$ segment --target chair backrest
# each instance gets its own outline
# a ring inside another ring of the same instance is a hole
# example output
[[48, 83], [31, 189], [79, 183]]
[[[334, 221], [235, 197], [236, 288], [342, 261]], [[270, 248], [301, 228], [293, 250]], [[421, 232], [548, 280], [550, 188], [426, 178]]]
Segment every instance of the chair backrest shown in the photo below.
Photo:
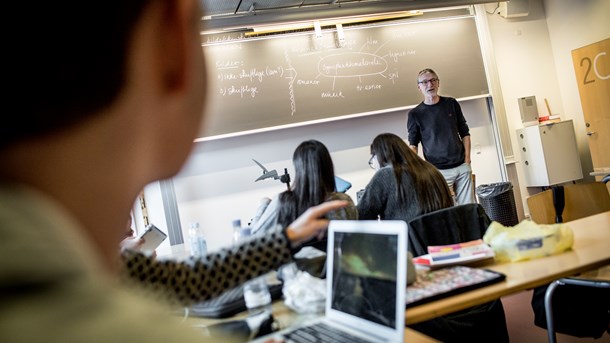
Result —
[[[442, 245], [466, 242], [482, 238], [491, 222], [483, 207], [478, 203], [455, 206], [424, 214], [409, 221], [408, 225], [409, 233], [408, 247], [414, 256], [426, 254], [428, 245]], [[487, 303], [469, 308], [459, 313], [440, 317], [422, 323], [414, 324], [412, 328], [441, 341], [454, 341], [466, 337], [473, 341], [509, 342], [504, 310], [501, 300], [497, 299]]]
[[[610, 194], [604, 183], [597, 182], [591, 183], [584, 183], [564, 185], [564, 201], [565, 205], [563, 210], [562, 217], [564, 222], [570, 221], [610, 210]], [[556, 222], [556, 214], [553, 199], [553, 190], [549, 189], [534, 195], [527, 198], [527, 202], [530, 213], [531, 220], [539, 224], [552, 224]]]
[[413, 219], [408, 223], [409, 231], [409, 249], [414, 256], [419, 256], [427, 253], [427, 247], [431, 245], [442, 245], [466, 242], [482, 238], [491, 221], [480, 204], [465, 204], [451, 207], [424, 214]]

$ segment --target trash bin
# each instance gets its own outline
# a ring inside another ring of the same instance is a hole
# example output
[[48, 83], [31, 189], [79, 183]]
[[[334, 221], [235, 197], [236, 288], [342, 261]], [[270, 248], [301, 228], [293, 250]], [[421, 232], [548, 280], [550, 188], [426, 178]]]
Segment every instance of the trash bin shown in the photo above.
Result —
[[493, 220], [498, 222], [505, 226], [513, 226], [518, 224], [518, 217], [515, 202], [512, 183], [508, 182], [499, 182], [501, 183], [484, 184], [476, 187], [476, 193], [480, 203], [489, 217]]

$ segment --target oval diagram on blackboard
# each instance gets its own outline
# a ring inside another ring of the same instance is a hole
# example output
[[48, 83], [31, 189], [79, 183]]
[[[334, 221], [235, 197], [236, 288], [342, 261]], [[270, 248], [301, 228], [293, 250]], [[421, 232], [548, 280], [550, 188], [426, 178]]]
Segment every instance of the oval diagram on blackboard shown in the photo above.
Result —
[[348, 53], [335, 54], [323, 57], [318, 64], [318, 71], [322, 76], [329, 77], [360, 77], [381, 74], [387, 70], [388, 66], [387, 62], [381, 57], [375, 54], [359, 52], [346, 52]]

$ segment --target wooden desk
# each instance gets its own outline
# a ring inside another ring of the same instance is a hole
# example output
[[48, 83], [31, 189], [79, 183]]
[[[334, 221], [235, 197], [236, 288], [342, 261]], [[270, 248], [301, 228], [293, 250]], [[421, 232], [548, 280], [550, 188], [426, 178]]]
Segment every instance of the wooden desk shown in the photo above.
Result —
[[483, 267], [505, 274], [507, 279], [503, 282], [429, 303], [406, 309], [406, 324], [413, 324], [465, 309], [472, 306], [488, 302], [504, 296], [546, 284], [556, 279], [577, 274], [601, 267], [610, 263], [610, 211], [566, 223], [572, 228], [574, 235], [574, 244], [572, 250], [561, 254], [532, 260], [512, 263], [497, 263]]
[[[274, 318], [279, 324], [280, 329], [295, 325], [311, 319], [315, 319], [316, 315], [300, 315], [285, 306], [283, 301], [277, 301], [273, 303], [272, 310]], [[225, 321], [241, 319], [247, 316], [248, 312], [243, 312], [232, 317], [224, 319], [215, 319], [191, 317], [188, 318], [188, 322], [192, 325], [198, 327], [204, 327]], [[438, 341], [409, 328], [405, 328], [404, 342], [415, 343], [427, 343], [438, 342]]]

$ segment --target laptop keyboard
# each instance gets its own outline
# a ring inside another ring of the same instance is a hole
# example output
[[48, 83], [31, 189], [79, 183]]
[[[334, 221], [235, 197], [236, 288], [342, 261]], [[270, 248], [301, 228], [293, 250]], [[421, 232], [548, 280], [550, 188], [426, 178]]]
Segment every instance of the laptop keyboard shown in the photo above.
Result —
[[312, 325], [299, 328], [284, 334], [285, 338], [298, 343], [333, 342], [344, 343], [371, 343], [371, 341], [355, 336], [323, 323], [317, 323]]

